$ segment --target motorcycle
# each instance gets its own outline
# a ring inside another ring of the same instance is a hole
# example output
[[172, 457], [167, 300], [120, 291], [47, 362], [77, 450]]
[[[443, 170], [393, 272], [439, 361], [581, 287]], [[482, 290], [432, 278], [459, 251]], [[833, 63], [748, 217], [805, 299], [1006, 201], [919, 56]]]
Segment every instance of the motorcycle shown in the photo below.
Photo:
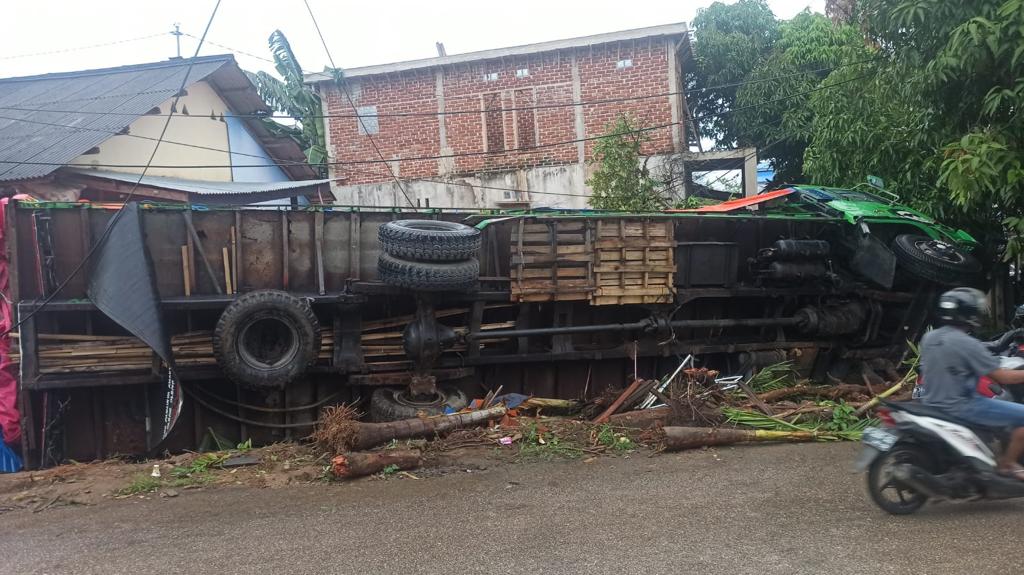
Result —
[[1006, 443], [1005, 431], [979, 427], [949, 416], [939, 410], [912, 401], [908, 402], [883, 402], [877, 413], [882, 425], [866, 429], [862, 437], [863, 450], [855, 467], [858, 472], [866, 471], [870, 496], [877, 505], [890, 514], [905, 515], [916, 512], [928, 501], [957, 501], [987, 499], [1004, 499], [1024, 497], [1024, 481], [998, 475], [996, 459], [992, 446]]

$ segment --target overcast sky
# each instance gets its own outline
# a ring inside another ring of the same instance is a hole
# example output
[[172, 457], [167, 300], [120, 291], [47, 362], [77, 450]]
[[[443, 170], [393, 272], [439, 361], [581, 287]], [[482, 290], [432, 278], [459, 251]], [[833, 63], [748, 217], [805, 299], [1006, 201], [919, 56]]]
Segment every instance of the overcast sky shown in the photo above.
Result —
[[[516, 0], [510, 3], [491, 3], [478, 0], [398, 1], [361, 2], [330, 0], [310, 0], [337, 66], [345, 68], [436, 56], [435, 42], [443, 42], [449, 54], [503, 47], [692, 20], [698, 8], [712, 4], [712, 0]], [[167, 33], [177, 21], [185, 33], [200, 37], [215, 0], [6, 0], [0, 26], [0, 78], [106, 67], [163, 60], [176, 54], [174, 38]], [[319, 72], [328, 61], [302, 0], [223, 0], [201, 54], [233, 52], [243, 68], [272, 70], [270, 63], [241, 54], [238, 50], [269, 58], [266, 38], [277, 27], [287, 35], [304, 69]], [[779, 18], [789, 18], [806, 8], [823, 12], [824, 0], [768, 0]], [[183, 36], [182, 54], [189, 57], [194, 52], [196, 40]], [[84, 48], [88, 46], [131, 39], [112, 46]], [[130, 40], [149, 35], [155, 36], [144, 40]]]

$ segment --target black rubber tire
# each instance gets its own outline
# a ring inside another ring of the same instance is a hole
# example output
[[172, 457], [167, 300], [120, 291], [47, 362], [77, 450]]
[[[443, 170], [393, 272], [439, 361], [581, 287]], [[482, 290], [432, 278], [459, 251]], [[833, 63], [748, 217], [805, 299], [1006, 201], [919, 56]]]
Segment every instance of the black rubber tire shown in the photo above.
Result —
[[213, 336], [213, 348], [217, 362], [228, 377], [244, 386], [254, 388], [281, 388], [304, 374], [317, 359], [321, 344], [320, 325], [307, 301], [282, 291], [272, 290], [258, 290], [241, 295], [228, 305], [222, 313], [216, 325]]
[[378, 275], [380, 280], [387, 284], [413, 290], [434, 292], [443, 291], [451, 291], [462, 292], [471, 291], [476, 287], [479, 276], [479, 262], [475, 258], [457, 262], [416, 262], [400, 259], [382, 252], [378, 260]]
[[461, 261], [475, 257], [480, 249], [481, 241], [479, 230], [459, 223], [436, 220], [397, 220], [381, 225], [378, 230], [378, 238], [383, 252], [401, 259], [425, 262]]
[[[981, 263], [970, 254], [964, 252], [954, 245], [921, 235], [905, 234], [896, 237], [891, 245], [901, 269], [918, 278], [944, 285], [970, 285], [976, 283], [982, 270]], [[940, 258], [925, 251], [921, 246], [930, 244], [939, 247], [948, 254], [949, 259]]]
[[886, 465], [892, 463], [911, 463], [926, 470], [931, 471], [930, 456], [922, 449], [914, 445], [906, 444], [898, 444], [889, 451], [878, 456], [870, 465], [867, 476], [868, 489], [871, 497], [875, 504], [888, 513], [895, 515], [909, 515], [920, 509], [927, 502], [928, 497], [908, 486], [900, 484], [894, 480], [888, 480], [894, 484], [890, 488], [903, 492], [908, 499], [904, 501], [894, 501], [884, 496], [883, 491], [886, 487], [880, 484], [882, 480], [881, 475]]
[[379, 422], [396, 421], [444, 414], [446, 406], [455, 411], [459, 411], [468, 405], [468, 398], [462, 391], [455, 388], [439, 388], [436, 397], [423, 400], [409, 398], [405, 389], [379, 388], [372, 393], [370, 400], [369, 414], [372, 421]]

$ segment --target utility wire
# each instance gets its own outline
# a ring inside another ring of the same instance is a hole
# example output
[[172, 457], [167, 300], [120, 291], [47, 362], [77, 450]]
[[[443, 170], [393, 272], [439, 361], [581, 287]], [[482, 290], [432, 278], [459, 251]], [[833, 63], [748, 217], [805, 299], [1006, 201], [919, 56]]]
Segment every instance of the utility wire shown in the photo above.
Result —
[[[358, 120], [360, 126], [377, 154], [387, 167], [389, 172], [397, 185], [402, 194], [410, 205], [415, 207], [416, 204], [412, 201], [401, 181], [395, 173], [391, 165], [385, 158], [372, 135], [368, 131], [361, 116]], [[336, 74], [339, 70], [335, 63], [315, 16], [309, 4], [308, 0], [303, 0], [306, 8], [309, 14], [326, 53], [333, 72]], [[347, 87], [343, 81], [337, 80], [336, 84], [344, 93], [348, 101], [354, 112], [358, 113], [358, 109]]]
[[[843, 67], [865, 63], [873, 60], [863, 60], [815, 70], [804, 71], [767, 78], [690, 90], [636, 95], [576, 102], [563, 102], [496, 108], [490, 111], [497, 112], [512, 112], [564, 108], [582, 106], [592, 106], [660, 98], [729, 87], [772, 81], [800, 75], [835, 70]], [[480, 109], [471, 110], [451, 110], [427, 112], [381, 112], [374, 114], [360, 114], [357, 112], [349, 114], [325, 114], [305, 116], [310, 119], [347, 118], [428, 117], [466, 115], [480, 115]], [[124, 112], [82, 111], [0, 106], [0, 109], [30, 112], [44, 112], [101, 115], [124, 115], [133, 116], [138, 114]], [[270, 114], [252, 113], [250, 114], [231, 114], [230, 117], [243, 118], [260, 118], [295, 119], [285, 114]], [[446, 96], [447, 100], [455, 99], [459, 96]], [[189, 117], [202, 118], [201, 114]]]
[[79, 51], [104, 47], [144, 40], [166, 35], [170, 33], [162, 32], [143, 36], [83, 46], [31, 53], [0, 56], [0, 60], [8, 60], [59, 54]]
[[[453, 158], [519, 153], [529, 153], [537, 150], [603, 139], [620, 135], [649, 132], [674, 126], [679, 123], [669, 123], [638, 128], [617, 134], [603, 134], [568, 140], [538, 144], [534, 146], [507, 149], [500, 152], [487, 151], [465, 152], [437, 155], [404, 157], [395, 159], [401, 161], [438, 160]], [[719, 117], [728, 115], [824, 90], [863, 79], [869, 75], [862, 75], [795, 93], [717, 113], [710, 113], [692, 117], [694, 121], [714, 117]], [[387, 163], [390, 172], [390, 160], [379, 159], [324, 162], [308, 164], [312, 166], [339, 166]], [[179, 168], [205, 169], [231, 167], [224, 165], [160, 165], [153, 168]], [[90, 164], [94, 167], [119, 168], [139, 168], [144, 166], [136, 164]], [[17, 164], [34, 165], [63, 166], [63, 163], [24, 161]], [[281, 166], [276, 163], [250, 165], [246, 167], [264, 167]]]
[[[121, 205], [110, 219], [104, 231], [78, 264], [71, 270], [66, 278], [38, 305], [31, 311], [2, 333], [0, 337], [6, 336], [17, 329], [26, 321], [41, 311], [60, 294], [67, 285], [85, 266], [107, 239], [117, 221], [134, 195], [156, 155], [161, 141], [169, 128], [172, 116], [168, 115], [156, 144], [147, 162], [139, 176], [132, 186]], [[220, 5], [222, 0], [217, 0], [205, 28], [202, 37], [197, 45], [195, 53], [188, 63], [181, 85], [176, 93], [172, 109], [176, 109], [177, 104], [188, 83], [190, 73]]]

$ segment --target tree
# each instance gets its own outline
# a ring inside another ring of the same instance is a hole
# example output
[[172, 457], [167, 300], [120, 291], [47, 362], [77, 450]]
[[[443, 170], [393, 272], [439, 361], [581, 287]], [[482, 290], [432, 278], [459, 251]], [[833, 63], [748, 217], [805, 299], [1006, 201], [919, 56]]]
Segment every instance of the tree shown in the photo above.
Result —
[[318, 167], [322, 174], [327, 171], [321, 167], [327, 157], [322, 107], [320, 97], [304, 84], [304, 73], [285, 35], [279, 30], [275, 30], [268, 39], [276, 70], [281, 79], [262, 71], [246, 74], [255, 86], [260, 97], [276, 112], [286, 114], [297, 121], [295, 126], [289, 126], [266, 117], [263, 121], [266, 127], [274, 134], [290, 137], [296, 140], [303, 149], [308, 162]]
[[[968, 229], [983, 241], [989, 253], [1002, 252], [1008, 259], [1024, 256], [1024, 164], [1024, 122], [1019, 113], [1024, 104], [1024, 0], [977, 0], [973, 2], [948, 2], [941, 0], [861, 0], [855, 9], [869, 41], [878, 47], [883, 59], [873, 66], [873, 80], [861, 85], [849, 84], [827, 96], [819, 92], [810, 102], [815, 115], [813, 137], [805, 155], [807, 173], [822, 184], [846, 185], [863, 179], [865, 172], [882, 176], [904, 200], [933, 215]], [[830, 82], [853, 72], [839, 69], [830, 76]]]
[[641, 161], [641, 148], [649, 138], [645, 132], [639, 131], [635, 120], [627, 115], [620, 115], [607, 129], [606, 134], [595, 142], [592, 164], [597, 167], [587, 182], [593, 192], [589, 203], [596, 209], [635, 212], [657, 211], [667, 206], [667, 201], [659, 191], [657, 182], [649, 170], [647, 157]]
[[693, 61], [686, 68], [687, 100], [695, 116], [706, 118], [700, 121], [702, 136], [714, 139], [722, 147], [732, 147], [738, 139], [737, 123], [729, 113], [735, 106], [739, 84], [746, 80], [750, 73], [769, 53], [778, 37], [778, 22], [765, 0], [740, 0], [730, 6], [718, 1], [706, 8], [699, 9], [693, 21], [694, 37]]

